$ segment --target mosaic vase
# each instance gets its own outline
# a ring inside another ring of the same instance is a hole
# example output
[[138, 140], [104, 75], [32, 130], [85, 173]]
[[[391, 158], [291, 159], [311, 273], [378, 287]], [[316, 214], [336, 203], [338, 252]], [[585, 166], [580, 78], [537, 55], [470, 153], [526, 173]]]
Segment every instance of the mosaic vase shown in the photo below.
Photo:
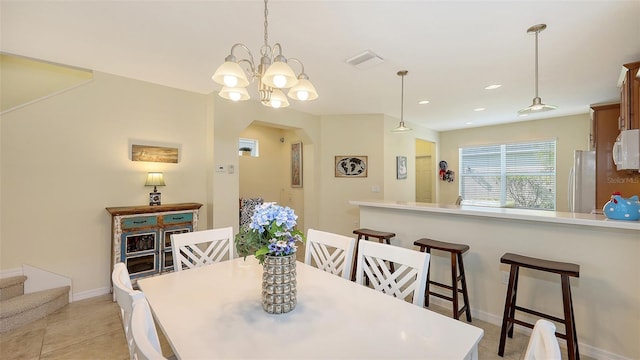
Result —
[[262, 293], [262, 304], [263, 308], [267, 313], [274, 314], [279, 314], [286, 313], [294, 309], [297, 303], [296, 290], [296, 258], [295, 253], [287, 256], [274, 256], [266, 255], [264, 259], [263, 268]]

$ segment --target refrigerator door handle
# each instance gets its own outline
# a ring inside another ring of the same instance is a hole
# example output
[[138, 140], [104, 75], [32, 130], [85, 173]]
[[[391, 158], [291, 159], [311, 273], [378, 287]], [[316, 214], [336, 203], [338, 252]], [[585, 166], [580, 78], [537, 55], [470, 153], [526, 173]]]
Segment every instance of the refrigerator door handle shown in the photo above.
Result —
[[571, 167], [569, 174], [568, 185], [568, 192], [567, 190], [568, 198], [568, 207], [570, 212], [574, 212], [575, 211], [574, 204], [574, 191], [575, 171], [575, 167]]

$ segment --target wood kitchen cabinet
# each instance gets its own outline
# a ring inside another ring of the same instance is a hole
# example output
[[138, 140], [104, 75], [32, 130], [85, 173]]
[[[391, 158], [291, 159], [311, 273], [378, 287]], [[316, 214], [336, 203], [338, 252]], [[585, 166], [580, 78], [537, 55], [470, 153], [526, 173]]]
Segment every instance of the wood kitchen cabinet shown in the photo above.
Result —
[[640, 67], [640, 61], [631, 63], [624, 64], [619, 78], [618, 85], [620, 89], [621, 98], [620, 109], [620, 119], [619, 130], [623, 130], [636, 129], [640, 128], [640, 78], [638, 78]]
[[132, 280], [173, 270], [173, 263], [171, 241], [171, 234], [176, 234], [197, 230], [197, 225], [200, 203], [181, 203], [179, 204], [166, 204], [155, 206], [138, 206], [110, 207], [105, 209], [111, 214], [112, 239], [111, 244], [111, 268], [118, 262], [125, 263]]
[[618, 122], [620, 115], [620, 103], [607, 104], [591, 105], [591, 116], [592, 132], [591, 134], [596, 156], [596, 210], [601, 210], [606, 202], [610, 200], [611, 196], [614, 191], [618, 191], [622, 193], [623, 197], [629, 197], [633, 195], [640, 194], [640, 174], [636, 171], [632, 171], [626, 170], [618, 171], [612, 157], [613, 146], [620, 132], [618, 126]]

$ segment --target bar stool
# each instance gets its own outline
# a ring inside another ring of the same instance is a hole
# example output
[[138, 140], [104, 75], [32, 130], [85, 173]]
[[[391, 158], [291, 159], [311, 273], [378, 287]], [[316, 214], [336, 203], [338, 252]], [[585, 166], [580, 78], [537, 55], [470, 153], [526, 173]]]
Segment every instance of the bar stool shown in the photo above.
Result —
[[[571, 293], [569, 277], [579, 277], [580, 266], [576, 264], [552, 261], [524, 256], [510, 253], [506, 253], [501, 257], [500, 262], [506, 264], [510, 264], [510, 273], [502, 324], [498, 355], [503, 357], [507, 335], [512, 339], [514, 324], [518, 324], [530, 328], [534, 328], [533, 324], [522, 321], [515, 318], [515, 311], [517, 310], [565, 324], [565, 334], [555, 333], [558, 338], [566, 339], [567, 343], [568, 356], [570, 360], [579, 359], [579, 355], [575, 321]], [[517, 292], [519, 269], [521, 267], [559, 274], [561, 278], [564, 315], [564, 319], [539, 312], [534, 310], [521, 307], [516, 305]]]
[[[374, 230], [366, 228], [361, 228], [353, 231], [353, 233], [358, 235], [355, 245], [354, 258], [354, 264], [352, 267], [352, 271], [351, 280], [355, 282], [356, 267], [355, 263], [357, 259], [358, 253], [358, 245], [360, 240], [364, 237], [365, 240], [369, 240], [369, 237], [377, 238], [380, 243], [390, 244], [390, 239], [396, 236], [396, 234], [391, 232], [386, 232]], [[390, 267], [391, 271], [394, 271], [394, 264], [390, 262]]]
[[[472, 321], [468, 297], [462, 254], [469, 250], [468, 245], [445, 242], [424, 238], [421, 239], [414, 241], [414, 245], [419, 246], [421, 252], [425, 251], [430, 254], [432, 249], [449, 252], [451, 256], [451, 274], [452, 284], [451, 286], [430, 280], [430, 271], [427, 272], [427, 279], [425, 293], [425, 306], [429, 307], [429, 295], [433, 295], [440, 298], [453, 302], [453, 318], [457, 320], [464, 311], [468, 322]], [[450, 297], [442, 294], [430, 291], [428, 286], [431, 284], [453, 291]], [[462, 293], [464, 304], [462, 308], [459, 308], [458, 293]], [[461, 282], [461, 289], [458, 288], [458, 282]], [[458, 273], [458, 265], [459, 267], [459, 276]], [[430, 261], [429, 267], [432, 265]]]

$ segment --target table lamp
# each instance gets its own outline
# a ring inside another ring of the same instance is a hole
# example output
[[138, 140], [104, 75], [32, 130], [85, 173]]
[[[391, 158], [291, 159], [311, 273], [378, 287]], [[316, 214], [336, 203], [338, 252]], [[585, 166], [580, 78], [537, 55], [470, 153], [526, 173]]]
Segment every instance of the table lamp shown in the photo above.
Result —
[[161, 205], [161, 193], [157, 191], [157, 186], [165, 186], [164, 178], [163, 177], [163, 173], [159, 172], [149, 172], [146, 179], [145, 186], [154, 186], [153, 192], [149, 193], [149, 205], [153, 206], [154, 205]]

